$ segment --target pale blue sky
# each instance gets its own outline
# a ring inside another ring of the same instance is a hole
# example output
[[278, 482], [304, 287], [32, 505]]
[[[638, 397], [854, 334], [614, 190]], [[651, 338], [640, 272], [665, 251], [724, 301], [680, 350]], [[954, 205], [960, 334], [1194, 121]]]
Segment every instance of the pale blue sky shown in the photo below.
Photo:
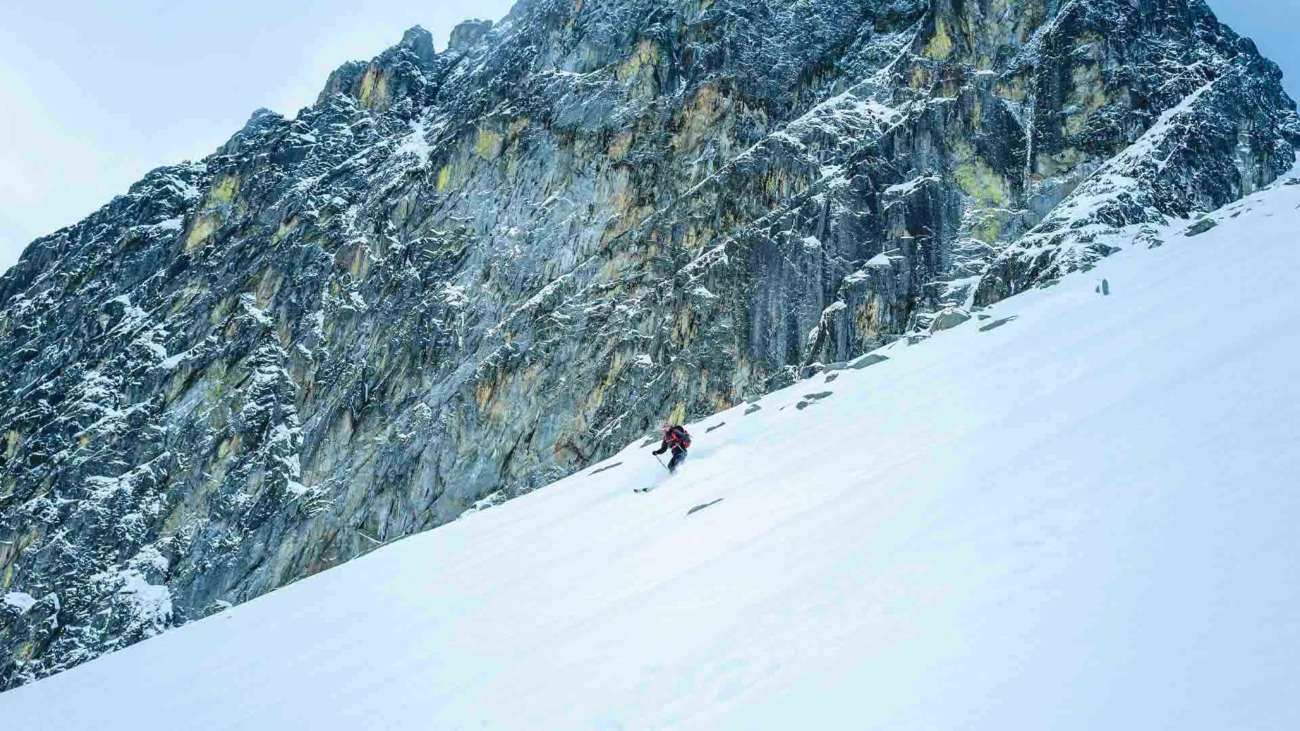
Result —
[[499, 19], [508, 12], [513, 0], [365, 0], [314, 0], [308, 4], [239, 0], [200, 3], [174, 0], [87, 1], [5, 0], [0, 3], [0, 171], [0, 271], [13, 264], [30, 241], [88, 215], [155, 167], [206, 156], [241, 128], [255, 108], [266, 107], [291, 116], [314, 101], [330, 72], [349, 59], [367, 60], [400, 41], [405, 29], [418, 24], [430, 30], [440, 51], [456, 23], [469, 18]]
[[[242, 126], [254, 108], [267, 107], [290, 116], [314, 100], [330, 71], [349, 59], [368, 59], [397, 42], [406, 28], [419, 23], [431, 31], [440, 50], [455, 23], [468, 18], [502, 18], [512, 0], [435, 0], [426, 4], [400, 0], [323, 0], [301, 5], [248, 0], [197, 3], [148, 0], [117, 2], [6, 0], [0, 10], [0, 177], [0, 269], [10, 266], [30, 240], [81, 219], [156, 166], [204, 157]], [[1263, 52], [1282, 64], [1292, 96], [1300, 98], [1300, 46], [1293, 37], [1300, 24], [1298, 0], [1210, 0], [1222, 18], [1240, 32], [1256, 39]]]

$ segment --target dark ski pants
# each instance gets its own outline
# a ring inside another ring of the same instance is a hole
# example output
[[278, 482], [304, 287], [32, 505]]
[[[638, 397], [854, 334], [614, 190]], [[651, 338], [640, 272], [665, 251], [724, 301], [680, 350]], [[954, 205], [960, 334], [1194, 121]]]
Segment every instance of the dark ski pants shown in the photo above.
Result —
[[672, 450], [672, 457], [668, 465], [668, 470], [673, 474], [686, 458], [687, 454], [686, 450]]

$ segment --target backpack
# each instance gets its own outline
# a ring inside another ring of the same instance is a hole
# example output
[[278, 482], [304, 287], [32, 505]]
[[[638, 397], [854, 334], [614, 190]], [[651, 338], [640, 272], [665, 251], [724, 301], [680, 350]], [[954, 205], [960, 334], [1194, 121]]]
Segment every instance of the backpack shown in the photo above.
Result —
[[676, 442], [684, 449], [689, 449], [691, 445], [691, 438], [688, 432], [681, 426], [675, 426], [671, 431], [676, 437]]

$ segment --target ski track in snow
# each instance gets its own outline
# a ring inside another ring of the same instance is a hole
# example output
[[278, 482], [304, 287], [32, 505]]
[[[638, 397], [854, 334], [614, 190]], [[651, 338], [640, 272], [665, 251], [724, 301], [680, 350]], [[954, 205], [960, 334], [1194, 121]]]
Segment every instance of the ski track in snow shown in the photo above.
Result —
[[[1194, 239], [1170, 233], [1163, 249], [1128, 250], [1048, 290], [1029, 291], [917, 346], [888, 348], [889, 362], [839, 373], [831, 390], [820, 376], [762, 399], [763, 410], [746, 417], [742, 406], [693, 427], [696, 446], [680, 474], [649, 495], [630, 491], [663, 481], [663, 470], [639, 444], [558, 484], [396, 544], [233, 609], [0, 697], [5, 729], [744, 729], [847, 728], [874, 729], [1279, 729], [1300, 727], [1300, 699], [1294, 692], [1300, 647], [1300, 530], [1300, 389], [1294, 272], [1300, 270], [1300, 186], [1278, 186], [1232, 208], [1249, 211]], [[805, 393], [834, 392], [799, 411]], [[986, 323], [1013, 317], [1004, 327], [982, 332]], [[1112, 295], [1094, 292], [1104, 276]]]

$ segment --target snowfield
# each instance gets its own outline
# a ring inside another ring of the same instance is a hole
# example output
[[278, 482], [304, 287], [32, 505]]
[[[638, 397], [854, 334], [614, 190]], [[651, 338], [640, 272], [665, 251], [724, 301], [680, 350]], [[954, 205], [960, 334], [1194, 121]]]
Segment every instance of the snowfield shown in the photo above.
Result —
[[[4, 729], [241, 729], [1143, 729], [1300, 729], [1300, 376], [1300, 185], [1279, 185], [1214, 215], [1221, 225], [1198, 237], [1166, 230], [1162, 249], [1129, 249], [1053, 287], [1018, 296], [918, 345], [890, 347], [884, 363], [822, 375], [765, 398], [750, 416], [744, 405], [691, 426], [695, 447], [681, 474], [670, 481], [641, 444], [549, 488], [398, 543], [259, 599], [0, 697]], [[631, 489], [659, 483], [661, 490], [636, 496]]]

